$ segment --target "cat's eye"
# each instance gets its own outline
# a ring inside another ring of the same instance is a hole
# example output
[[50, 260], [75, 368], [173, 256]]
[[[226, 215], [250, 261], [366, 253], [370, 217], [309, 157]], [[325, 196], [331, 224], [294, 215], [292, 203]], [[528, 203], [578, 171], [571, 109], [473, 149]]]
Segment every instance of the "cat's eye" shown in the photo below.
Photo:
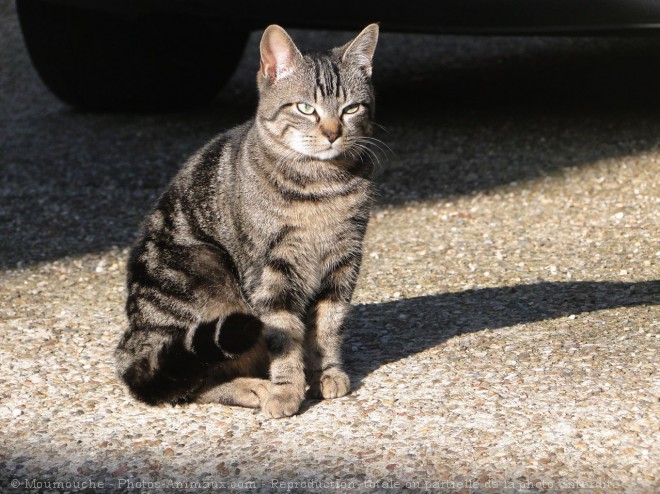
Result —
[[353, 104], [346, 106], [343, 110], [343, 114], [353, 114], [357, 112], [360, 106], [360, 104]]
[[311, 115], [315, 112], [315, 108], [313, 106], [306, 103], [297, 103], [297, 109], [302, 113], [306, 115]]

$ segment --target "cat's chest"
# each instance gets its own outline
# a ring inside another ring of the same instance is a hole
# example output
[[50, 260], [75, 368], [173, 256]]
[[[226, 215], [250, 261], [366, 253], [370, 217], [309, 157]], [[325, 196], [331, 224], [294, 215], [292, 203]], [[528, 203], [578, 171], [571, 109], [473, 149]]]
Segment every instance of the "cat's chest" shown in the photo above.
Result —
[[339, 200], [314, 202], [300, 201], [295, 204], [291, 204], [279, 211], [273, 224], [277, 224], [286, 234], [282, 239], [280, 247], [286, 249], [290, 255], [285, 256], [306, 265], [307, 269], [322, 272], [326, 271], [328, 257], [339, 251], [354, 248], [355, 231], [355, 225], [353, 221], [356, 211], [360, 209], [360, 202], [358, 197], [343, 197]]
[[303, 200], [287, 201], [280, 204], [276, 213], [284, 221], [299, 229], [307, 231], [311, 234], [325, 234], [330, 233], [350, 220], [356, 212], [364, 207], [366, 196], [362, 191], [354, 191], [350, 193], [317, 199], [311, 198]]
[[331, 251], [335, 250], [347, 235], [352, 227], [352, 218], [358, 208], [357, 198], [340, 198], [343, 200], [327, 201], [316, 203], [302, 201], [286, 208], [280, 217], [281, 224], [286, 226], [292, 233], [288, 240], [296, 245], [301, 251], [305, 251], [310, 261], [320, 262]]
[[291, 226], [312, 236], [323, 236], [331, 233], [338, 227], [348, 220], [350, 216], [350, 205], [343, 203], [332, 203], [328, 204], [322, 203], [301, 202], [289, 205], [281, 210], [281, 217], [282, 221]]

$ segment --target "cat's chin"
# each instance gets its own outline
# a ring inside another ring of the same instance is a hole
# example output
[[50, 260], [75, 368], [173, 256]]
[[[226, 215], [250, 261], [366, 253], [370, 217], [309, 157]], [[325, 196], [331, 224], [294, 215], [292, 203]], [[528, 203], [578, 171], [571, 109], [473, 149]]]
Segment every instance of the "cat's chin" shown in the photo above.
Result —
[[305, 150], [294, 149], [302, 156], [304, 161], [305, 160], [332, 161], [345, 156], [345, 150], [338, 147], [329, 147], [323, 150], [313, 151], [305, 149]]
[[314, 153], [311, 157], [315, 159], [323, 161], [327, 161], [334, 160], [343, 155], [342, 151], [334, 148], [331, 148], [326, 150]]

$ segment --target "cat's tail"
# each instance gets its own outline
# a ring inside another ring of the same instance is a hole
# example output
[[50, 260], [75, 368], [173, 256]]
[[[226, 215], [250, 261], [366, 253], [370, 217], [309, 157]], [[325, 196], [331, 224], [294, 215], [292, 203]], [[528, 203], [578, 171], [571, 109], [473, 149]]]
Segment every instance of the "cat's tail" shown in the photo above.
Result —
[[115, 352], [119, 377], [126, 383], [134, 397], [141, 401], [153, 405], [165, 403], [175, 403], [192, 400], [220, 363], [236, 358], [252, 348], [260, 337], [263, 327], [262, 322], [255, 316], [242, 313], [234, 313], [223, 318], [201, 324], [196, 327], [186, 329], [173, 326], [164, 326], [144, 328], [133, 326], [126, 331]]

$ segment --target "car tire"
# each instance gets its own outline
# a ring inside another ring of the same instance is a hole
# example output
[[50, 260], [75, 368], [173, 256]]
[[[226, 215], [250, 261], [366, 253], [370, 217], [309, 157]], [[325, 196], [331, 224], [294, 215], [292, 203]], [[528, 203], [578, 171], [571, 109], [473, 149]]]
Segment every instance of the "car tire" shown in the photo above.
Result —
[[219, 20], [186, 13], [154, 12], [137, 15], [69, 6], [46, 0], [17, 0], [17, 8], [21, 27], [27, 48], [36, 70], [46, 85], [58, 98], [71, 105], [85, 110], [146, 111], [178, 110], [203, 104], [211, 100], [231, 76], [241, 57], [249, 31], [235, 26], [230, 28]]

